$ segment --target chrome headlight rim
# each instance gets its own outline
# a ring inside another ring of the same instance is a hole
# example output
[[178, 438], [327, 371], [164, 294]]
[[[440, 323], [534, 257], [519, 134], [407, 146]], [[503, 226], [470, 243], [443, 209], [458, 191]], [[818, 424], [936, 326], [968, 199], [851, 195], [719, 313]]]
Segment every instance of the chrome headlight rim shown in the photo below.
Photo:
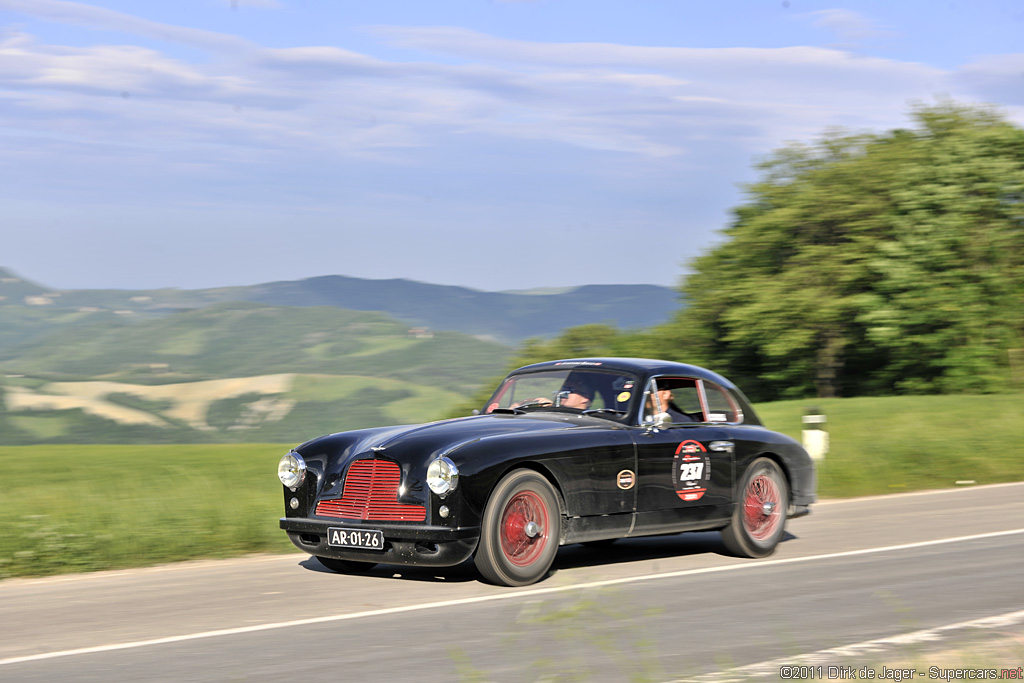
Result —
[[289, 452], [279, 460], [278, 471], [279, 479], [284, 486], [293, 490], [302, 484], [306, 478], [307, 467], [305, 462], [300, 455], [294, 452]]
[[441, 456], [430, 463], [427, 469], [427, 473], [426, 482], [431, 491], [438, 495], [445, 495], [455, 490], [458, 485], [459, 472], [458, 468], [452, 460], [445, 456]]

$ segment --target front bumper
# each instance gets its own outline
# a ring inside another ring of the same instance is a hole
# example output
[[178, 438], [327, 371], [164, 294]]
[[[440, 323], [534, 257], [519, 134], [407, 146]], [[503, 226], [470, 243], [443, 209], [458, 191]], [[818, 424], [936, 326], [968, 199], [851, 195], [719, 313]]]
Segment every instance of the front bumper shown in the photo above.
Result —
[[[480, 533], [479, 527], [453, 529], [448, 527], [419, 525], [411, 527], [405, 524], [395, 524], [384, 522], [347, 522], [341, 519], [328, 521], [317, 519], [297, 517], [285, 517], [280, 519], [280, 528], [286, 531], [293, 544], [299, 549], [312, 555], [347, 560], [391, 564], [439, 567], [457, 565], [470, 558], [477, 547]], [[328, 546], [327, 541], [328, 529], [334, 527], [374, 529], [383, 531], [385, 542], [383, 550], [369, 550]]]

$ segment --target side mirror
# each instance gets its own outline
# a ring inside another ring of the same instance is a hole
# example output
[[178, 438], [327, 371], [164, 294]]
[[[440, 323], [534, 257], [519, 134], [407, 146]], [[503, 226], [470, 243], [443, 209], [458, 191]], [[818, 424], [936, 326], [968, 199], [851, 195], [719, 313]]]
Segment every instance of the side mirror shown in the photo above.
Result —
[[662, 412], [654, 415], [653, 419], [653, 423], [655, 427], [660, 428], [664, 428], [670, 425], [672, 422], [671, 416], [666, 412]]
[[671, 425], [672, 421], [670, 415], [666, 412], [662, 412], [651, 416], [645, 416], [644, 421], [644, 425], [649, 432], [657, 431]]

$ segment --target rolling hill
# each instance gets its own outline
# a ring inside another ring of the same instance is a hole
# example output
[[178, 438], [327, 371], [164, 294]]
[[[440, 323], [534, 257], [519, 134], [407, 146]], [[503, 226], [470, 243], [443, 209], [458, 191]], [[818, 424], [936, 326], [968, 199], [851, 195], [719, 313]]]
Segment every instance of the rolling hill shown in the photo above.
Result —
[[0, 444], [101, 443], [295, 442], [326, 432], [388, 424], [421, 422], [440, 418], [479, 390], [479, 383], [502, 372], [513, 345], [525, 337], [554, 335], [566, 326], [609, 321], [623, 327], [648, 325], [666, 318], [676, 306], [673, 290], [650, 286], [588, 286], [553, 292], [489, 292], [400, 280], [365, 280], [337, 276], [205, 290], [89, 290], [55, 291], [0, 268]]
[[251, 303], [227, 303], [131, 323], [117, 317], [90, 325], [58, 327], [31, 341], [6, 349], [0, 363], [0, 443], [67, 443], [300, 441], [320, 433], [393, 423], [412, 423], [436, 419], [478, 389], [480, 379], [500, 373], [511, 349], [457, 332], [430, 332], [413, 329], [382, 314], [325, 307], [307, 308], [277, 307]]

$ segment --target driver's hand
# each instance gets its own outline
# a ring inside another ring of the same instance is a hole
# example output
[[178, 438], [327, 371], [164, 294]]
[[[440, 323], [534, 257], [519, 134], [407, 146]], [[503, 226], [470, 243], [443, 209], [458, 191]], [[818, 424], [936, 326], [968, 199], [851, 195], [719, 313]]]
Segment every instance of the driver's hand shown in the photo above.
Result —
[[544, 397], [537, 397], [531, 399], [525, 400], [517, 403], [510, 406], [510, 409], [514, 409], [526, 404], [542, 406], [552, 405], [552, 401]]

